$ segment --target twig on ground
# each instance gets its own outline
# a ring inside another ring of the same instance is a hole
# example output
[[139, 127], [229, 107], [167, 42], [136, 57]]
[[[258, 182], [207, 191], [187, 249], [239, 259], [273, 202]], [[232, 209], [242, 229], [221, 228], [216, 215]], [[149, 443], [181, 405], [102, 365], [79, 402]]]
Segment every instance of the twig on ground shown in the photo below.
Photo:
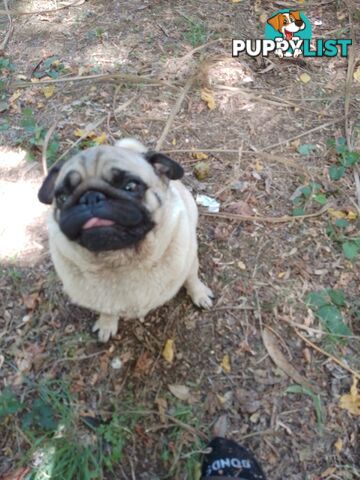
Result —
[[11, 36], [13, 32], [13, 25], [12, 18], [10, 14], [10, 12], [8, 8], [8, 0], [3, 0], [4, 5], [6, 14], [8, 18], [9, 22], [9, 27], [4, 39], [2, 43], [0, 48], [0, 52], [2, 52], [4, 51]]
[[314, 218], [323, 215], [330, 208], [327, 204], [326, 206], [317, 212], [310, 214], [303, 215], [297, 216], [291, 216], [287, 215], [280, 217], [249, 216], [228, 213], [222, 212], [216, 213], [212, 213], [201, 211], [199, 212], [205, 216], [217, 218], [224, 218], [232, 220], [245, 221], [261, 222], [272, 223], [285, 223], [293, 221], [297, 221], [310, 218]]
[[11, 86], [14, 88], [23, 88], [41, 86], [48, 84], [70, 82], [82, 81], [86, 80], [99, 81], [116, 79], [126, 83], [141, 84], [145, 84], [149, 86], [161, 86], [165, 85], [171, 87], [173, 86], [166, 81], [160, 80], [147, 76], [133, 75], [129, 74], [115, 73], [108, 73], [110, 74], [105, 74], [83, 75], [63, 77], [54, 79], [43, 80], [35, 82], [27, 81], [29, 82], [14, 82]]
[[323, 129], [329, 126], [331, 126], [344, 120], [345, 116], [343, 116], [323, 124], [311, 129], [296, 135], [292, 137], [274, 144], [272, 144], [260, 149], [258, 149], [259, 152], [274, 148], [288, 143], [295, 140], [303, 137], [309, 134]]
[[179, 96], [173, 109], [170, 114], [166, 124], [159, 139], [158, 140], [155, 148], [158, 152], [160, 150], [171, 127], [175, 118], [179, 111], [183, 102], [191, 87], [196, 77], [191, 76], [187, 81]]
[[48, 172], [47, 163], [47, 151], [49, 142], [52, 135], [57, 125], [57, 121], [55, 121], [53, 125], [50, 127], [45, 136], [44, 141], [42, 148], [42, 164], [43, 172], [44, 176], [46, 176]]
[[[85, 3], [86, 0], [77, 0], [69, 4], [53, 9], [48, 10], [32, 11], [33, 12], [28, 11], [14, 10], [9, 11], [10, 14], [15, 16], [18, 15], [34, 15], [41, 14], [54, 13], [56, 12], [67, 8], [80, 6]], [[7, 14], [7, 10], [1, 10], [0, 8], [0, 15]]]
[[283, 317], [282, 316], [281, 320], [284, 321], [293, 327], [302, 330], [306, 331], [311, 334], [331, 335], [333, 337], [344, 338], [351, 339], [360, 340], [360, 336], [354, 335], [344, 335], [327, 332], [322, 330], [310, 327], [294, 322], [291, 321]]
[[360, 379], [360, 373], [355, 371], [350, 367], [349, 367], [341, 361], [331, 354], [325, 351], [309, 340], [304, 336], [294, 327], [294, 329], [297, 335], [306, 343], [314, 349], [325, 356], [329, 358], [335, 363], [345, 370], [349, 372], [357, 378]]

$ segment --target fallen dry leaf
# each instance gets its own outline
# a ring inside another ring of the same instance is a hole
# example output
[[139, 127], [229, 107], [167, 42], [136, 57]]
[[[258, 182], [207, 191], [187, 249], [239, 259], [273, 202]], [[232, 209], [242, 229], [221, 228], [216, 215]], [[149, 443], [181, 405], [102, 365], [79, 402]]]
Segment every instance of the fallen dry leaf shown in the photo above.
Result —
[[137, 376], [141, 376], [147, 374], [150, 370], [153, 363], [153, 359], [151, 358], [149, 353], [147, 351], [143, 351], [145, 352], [142, 352], [137, 360], [134, 370], [134, 375]]
[[208, 155], [204, 153], [200, 152], [193, 152], [192, 155], [193, 158], [197, 160], [204, 160], [208, 158]]
[[92, 139], [97, 136], [96, 135], [94, 132], [83, 129], [78, 128], [74, 130], [73, 134], [77, 137], [83, 137]]
[[349, 393], [341, 396], [339, 400], [339, 407], [346, 410], [353, 415], [360, 416], [360, 394], [357, 388], [358, 379], [353, 375], [353, 382]]
[[230, 358], [228, 354], [225, 354], [220, 364], [220, 366], [225, 373], [230, 373], [231, 371]]
[[255, 214], [254, 213], [250, 206], [244, 201], [239, 200], [241, 201], [231, 203], [226, 207], [226, 211], [230, 213], [232, 213], [245, 216], [252, 216]]
[[343, 442], [341, 438], [339, 438], [334, 444], [334, 446], [337, 452], [340, 453], [343, 448]]
[[336, 210], [332, 208], [329, 208], [327, 211], [329, 215], [333, 218], [338, 219], [342, 219], [347, 217], [346, 213], [340, 210]]
[[156, 398], [155, 402], [158, 408], [159, 415], [161, 422], [165, 424], [166, 422], [166, 416], [165, 416], [168, 405], [166, 399], [158, 397], [159, 398]]
[[261, 172], [262, 171], [264, 167], [261, 164], [258, 159], [256, 159], [255, 166], [255, 168], [257, 172]]
[[347, 213], [346, 218], [347, 219], [351, 221], [356, 219], [357, 217], [357, 213], [353, 211], [348, 211], [348, 215]]
[[97, 145], [99, 145], [104, 144], [107, 140], [107, 134], [104, 132], [98, 136], [94, 137], [93, 140]]
[[169, 363], [172, 363], [174, 359], [174, 340], [170, 339], [168, 339], [165, 343], [162, 353], [163, 358]]
[[180, 400], [185, 401], [189, 403], [193, 403], [197, 400], [196, 399], [191, 393], [189, 388], [185, 385], [168, 385], [168, 387], [170, 391], [174, 396]]
[[308, 382], [290, 363], [284, 355], [280, 350], [276, 336], [267, 328], [262, 329], [262, 337], [264, 345], [270, 357], [278, 367], [292, 379], [297, 383], [308, 388], [315, 389]]
[[228, 428], [228, 419], [227, 414], [222, 414], [216, 421], [212, 429], [212, 433], [213, 437], [226, 437], [227, 432]]
[[310, 75], [306, 73], [302, 73], [299, 77], [300, 81], [305, 84], [307, 84], [311, 79]]
[[257, 392], [254, 390], [247, 390], [243, 388], [237, 388], [235, 392], [235, 398], [238, 404], [241, 411], [250, 414], [252, 414], [259, 410], [261, 403], [258, 396]]
[[205, 88], [201, 90], [201, 98], [207, 105], [210, 110], [213, 110], [215, 107], [215, 102], [212, 91], [211, 91], [208, 89]]
[[16, 90], [11, 96], [8, 100], [10, 104], [11, 103], [12, 103], [17, 100], [21, 96], [23, 92], [20, 90]]
[[23, 302], [27, 309], [30, 310], [34, 310], [39, 300], [39, 292], [34, 292], [34, 293], [23, 295]]
[[325, 479], [331, 475], [333, 475], [336, 471], [337, 469], [334, 467], [330, 467], [325, 470], [325, 471], [321, 473], [321, 478], [324, 479]]
[[55, 86], [53, 85], [48, 85], [42, 89], [42, 92], [46, 99], [47, 98], [51, 98], [53, 95], [55, 90]]

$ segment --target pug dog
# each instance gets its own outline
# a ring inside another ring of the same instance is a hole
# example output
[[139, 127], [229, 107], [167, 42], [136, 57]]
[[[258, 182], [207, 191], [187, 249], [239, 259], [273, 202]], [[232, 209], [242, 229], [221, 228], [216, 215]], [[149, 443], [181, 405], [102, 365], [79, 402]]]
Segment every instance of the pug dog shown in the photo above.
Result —
[[191, 194], [180, 181], [184, 173], [183, 168], [176, 162], [161, 153], [149, 151], [136, 139], [122, 139], [114, 146], [97, 146], [78, 153], [66, 162], [55, 165], [44, 180], [38, 194], [39, 201], [53, 207], [48, 219], [49, 242], [52, 259], [65, 291], [74, 303], [95, 311], [100, 315], [92, 330], [98, 332], [99, 341], [104, 342], [117, 333], [119, 318], [130, 319], [143, 319], [150, 311], [171, 300], [184, 285], [195, 305], [207, 309], [211, 307], [213, 295], [210, 289], [199, 279], [198, 272], [199, 268], [196, 231], [198, 216], [197, 206]]

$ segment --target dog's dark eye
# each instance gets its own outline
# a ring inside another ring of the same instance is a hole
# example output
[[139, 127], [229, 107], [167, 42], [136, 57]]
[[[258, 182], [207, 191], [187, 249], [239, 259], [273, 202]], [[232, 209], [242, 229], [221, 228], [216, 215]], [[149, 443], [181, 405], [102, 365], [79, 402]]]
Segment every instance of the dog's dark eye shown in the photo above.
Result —
[[138, 190], [139, 186], [139, 185], [136, 181], [132, 180], [131, 180], [124, 186], [124, 190], [130, 192], [136, 192]]

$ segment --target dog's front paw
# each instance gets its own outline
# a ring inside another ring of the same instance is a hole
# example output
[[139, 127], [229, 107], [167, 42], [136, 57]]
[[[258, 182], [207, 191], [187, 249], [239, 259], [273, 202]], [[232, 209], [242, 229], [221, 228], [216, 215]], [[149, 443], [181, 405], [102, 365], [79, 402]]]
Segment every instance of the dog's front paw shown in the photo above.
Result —
[[208, 309], [212, 307], [213, 303], [212, 298], [213, 300], [214, 296], [212, 292], [206, 285], [199, 281], [199, 283], [189, 291], [189, 293], [194, 304], [201, 308]]
[[92, 331], [94, 332], [98, 331], [98, 337], [99, 341], [104, 343], [108, 341], [111, 337], [116, 335], [118, 328], [118, 319], [115, 317], [105, 316], [101, 315], [98, 321], [94, 325]]
[[276, 54], [279, 58], [283, 58], [284, 55], [282, 49], [279, 49], [275, 50], [275, 56]]
[[293, 58], [298, 58], [302, 53], [301, 49], [295, 49], [294, 52], [293, 56], [295, 57]]

